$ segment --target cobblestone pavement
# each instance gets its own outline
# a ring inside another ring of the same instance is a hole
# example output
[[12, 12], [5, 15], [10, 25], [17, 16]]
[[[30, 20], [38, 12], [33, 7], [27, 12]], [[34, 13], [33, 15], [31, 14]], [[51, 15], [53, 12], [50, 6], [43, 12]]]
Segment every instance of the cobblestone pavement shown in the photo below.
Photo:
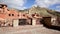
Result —
[[12, 27], [0, 27], [0, 34], [60, 34], [60, 31], [49, 29], [39, 25], [34, 26], [30, 25], [26, 25], [24, 26]]

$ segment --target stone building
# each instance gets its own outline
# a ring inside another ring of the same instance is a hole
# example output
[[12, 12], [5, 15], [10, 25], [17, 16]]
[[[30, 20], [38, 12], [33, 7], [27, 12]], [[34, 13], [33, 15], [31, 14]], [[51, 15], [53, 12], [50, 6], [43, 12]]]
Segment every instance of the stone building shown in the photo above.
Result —
[[[8, 9], [7, 5], [6, 4], [0, 4], [0, 26], [13, 26], [15, 27], [20, 25], [43, 25], [41, 24], [41, 20], [44, 19], [45, 22], [44, 23], [47, 24], [48, 26], [51, 26], [51, 23], [53, 25], [53, 24], [55, 25], [57, 23], [54, 20], [56, 20], [57, 17], [51, 14], [47, 13], [47, 10], [43, 8], [39, 8], [38, 6], [37, 8], [33, 7], [27, 10], [20, 10], [19, 11], [14, 9]], [[55, 22], [55, 24], [54, 23]], [[44, 11], [44, 12], [43, 11]], [[51, 17], [51, 18], [50, 18]], [[54, 21], [54, 22], [53, 21]], [[48, 23], [47, 23], [48, 22]]]
[[34, 14], [30, 14], [27, 12], [23, 12], [21, 9], [20, 12], [13, 9], [10, 9], [10, 10], [6, 7], [8, 6], [4, 4], [0, 4], [0, 26], [13, 26], [26, 25], [33, 25], [40, 24], [40, 19], [42, 19], [42, 18], [39, 14], [35, 13]]

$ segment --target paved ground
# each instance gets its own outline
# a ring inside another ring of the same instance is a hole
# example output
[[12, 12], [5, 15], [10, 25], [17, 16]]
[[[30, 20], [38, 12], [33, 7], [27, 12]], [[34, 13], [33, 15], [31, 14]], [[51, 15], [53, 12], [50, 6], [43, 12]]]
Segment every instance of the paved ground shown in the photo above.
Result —
[[23, 26], [13, 27], [0, 27], [0, 34], [60, 34], [60, 31], [49, 29], [39, 25], [35, 26], [29, 25], [25, 25], [27, 26]]

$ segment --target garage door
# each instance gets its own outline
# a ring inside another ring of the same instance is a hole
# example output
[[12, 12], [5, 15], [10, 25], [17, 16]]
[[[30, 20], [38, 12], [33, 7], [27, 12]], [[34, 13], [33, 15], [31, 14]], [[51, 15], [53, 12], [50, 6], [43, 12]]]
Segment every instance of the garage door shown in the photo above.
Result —
[[27, 23], [27, 19], [19, 19], [19, 25], [26, 25]]

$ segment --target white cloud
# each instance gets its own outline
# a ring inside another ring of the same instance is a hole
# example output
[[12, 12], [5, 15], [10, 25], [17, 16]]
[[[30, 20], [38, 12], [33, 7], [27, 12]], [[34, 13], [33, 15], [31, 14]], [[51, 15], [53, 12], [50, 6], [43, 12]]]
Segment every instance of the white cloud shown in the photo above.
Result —
[[60, 12], [60, 10], [55, 10], [58, 12]]
[[14, 7], [14, 8], [22, 10], [26, 9], [26, 7]]
[[17, 9], [21, 9], [21, 6], [23, 10], [24, 6], [25, 2], [26, 4], [26, 0], [0, 0], [0, 2], [4, 3], [8, 5], [8, 7], [16, 8]]
[[60, 9], [60, 6], [56, 6], [56, 8]]
[[13, 8], [21, 10], [23, 10], [27, 8], [23, 6], [11, 6], [11, 4], [9, 8]]
[[48, 7], [54, 4], [59, 3], [60, 3], [60, 0], [35, 0], [37, 6], [38, 5], [41, 7]]
[[60, 13], [60, 6], [56, 6], [56, 11], [59, 11]]

